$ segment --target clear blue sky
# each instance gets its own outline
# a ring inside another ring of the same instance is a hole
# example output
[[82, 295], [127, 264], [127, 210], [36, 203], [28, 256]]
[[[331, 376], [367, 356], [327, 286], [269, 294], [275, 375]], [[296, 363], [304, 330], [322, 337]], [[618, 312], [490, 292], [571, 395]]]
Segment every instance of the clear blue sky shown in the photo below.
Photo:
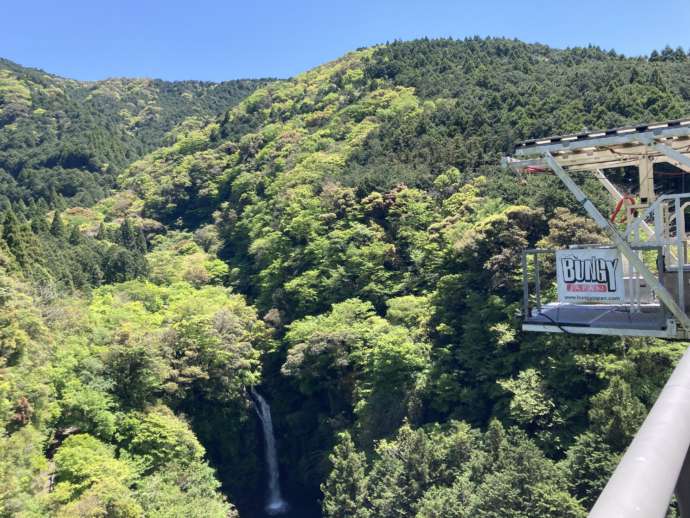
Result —
[[139, 76], [179, 79], [221, 80], [248, 77], [288, 77], [339, 56], [352, 49], [393, 40], [429, 37], [503, 36], [560, 47], [593, 44], [630, 55], [647, 54], [666, 45], [690, 47], [690, 0], [573, 0], [569, 1], [505, 0], [418, 0], [291, 1], [284, 0], [5, 0], [0, 10], [0, 56], [67, 77], [90, 80], [118, 76]]

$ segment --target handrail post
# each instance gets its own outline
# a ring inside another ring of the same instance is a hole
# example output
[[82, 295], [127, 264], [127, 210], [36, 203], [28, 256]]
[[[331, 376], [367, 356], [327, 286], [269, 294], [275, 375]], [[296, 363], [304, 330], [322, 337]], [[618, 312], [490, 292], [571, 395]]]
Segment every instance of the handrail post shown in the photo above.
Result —
[[522, 257], [523, 283], [523, 320], [529, 317], [529, 288], [528, 267], [527, 252], [523, 251]]
[[541, 312], [542, 307], [541, 302], [541, 286], [540, 271], [539, 254], [535, 254], [534, 258], [535, 272], [535, 289], [536, 303], [537, 311]]

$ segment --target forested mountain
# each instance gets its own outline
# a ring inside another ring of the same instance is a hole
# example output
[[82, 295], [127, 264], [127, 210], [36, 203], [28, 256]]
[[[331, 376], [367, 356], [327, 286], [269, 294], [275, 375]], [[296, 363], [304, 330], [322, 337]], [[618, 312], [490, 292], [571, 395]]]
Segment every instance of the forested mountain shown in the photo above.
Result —
[[170, 141], [169, 131], [187, 119], [186, 125], [203, 125], [223, 110], [234, 105], [266, 80], [243, 80], [212, 83], [197, 81], [172, 82], [148, 79], [113, 79], [91, 82], [69, 80], [37, 70], [23, 67], [0, 58], [0, 182], [2, 199], [27, 202], [37, 198], [53, 201], [57, 194], [69, 199], [72, 205], [90, 205], [111, 187], [114, 176], [125, 166], [146, 153]]
[[[683, 52], [667, 49], [648, 58], [628, 58], [592, 47], [560, 50], [508, 40], [475, 38], [466, 40], [416, 40], [362, 49], [286, 81], [267, 83], [207, 124], [178, 124], [165, 145], [143, 156], [155, 139], [125, 132], [141, 158], [118, 170], [111, 193], [89, 207], [27, 203], [44, 195], [24, 182], [29, 201], [13, 196], [3, 214], [1, 260], [0, 353], [3, 361], [0, 391], [0, 514], [28, 516], [228, 516], [238, 507], [241, 516], [261, 516], [265, 485], [261, 430], [248, 389], [256, 386], [271, 404], [286, 495], [295, 516], [362, 517], [584, 517], [686, 345], [642, 339], [523, 334], [519, 329], [521, 249], [603, 239], [551, 175], [520, 179], [500, 168], [499, 160], [520, 138], [686, 116], [690, 113], [690, 61]], [[119, 132], [99, 160], [123, 166], [129, 159], [117, 153]], [[605, 208], [593, 181], [582, 176], [582, 185]], [[11, 151], [29, 163], [30, 145]], [[122, 80], [117, 95], [142, 84]], [[145, 110], [130, 107], [128, 115], [146, 121]], [[628, 170], [614, 177], [621, 185], [631, 183]], [[51, 128], [33, 125], [37, 141]]]

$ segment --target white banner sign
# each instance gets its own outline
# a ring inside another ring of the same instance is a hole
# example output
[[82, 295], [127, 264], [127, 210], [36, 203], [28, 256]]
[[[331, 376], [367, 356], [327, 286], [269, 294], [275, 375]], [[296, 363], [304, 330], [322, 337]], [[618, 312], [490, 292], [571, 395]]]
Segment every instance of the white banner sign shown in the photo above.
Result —
[[625, 299], [622, 262], [617, 249], [575, 249], [556, 251], [558, 298], [560, 302], [602, 302], [623, 303]]

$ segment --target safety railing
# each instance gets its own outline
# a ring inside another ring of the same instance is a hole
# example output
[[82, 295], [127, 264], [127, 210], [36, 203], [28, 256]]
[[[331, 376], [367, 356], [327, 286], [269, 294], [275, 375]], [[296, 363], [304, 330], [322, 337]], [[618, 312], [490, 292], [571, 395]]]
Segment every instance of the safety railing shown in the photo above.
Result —
[[[534, 310], [540, 312], [545, 302], [545, 293], [547, 293], [546, 303], [552, 302], [555, 297], [555, 262], [552, 258], [556, 253], [555, 249], [538, 248], [523, 250], [522, 259], [523, 318], [528, 318]], [[631, 313], [640, 312], [642, 304], [658, 303], [654, 293], [646, 287], [640, 273], [630, 264], [624, 261], [624, 281], [626, 285], [624, 304], [628, 306]], [[664, 285], [666, 268], [662, 246], [640, 244], [631, 247], [658, 277], [659, 281]], [[611, 246], [589, 244], [572, 246], [568, 249], [589, 248], [615, 248]], [[590, 304], [596, 305], [596, 301]], [[684, 307], [684, 303], [678, 305]], [[652, 253], [653, 257], [648, 256]]]
[[690, 445], [690, 352], [686, 351], [653, 406], [589, 514], [589, 518], [665, 518], [672, 497], [675, 492], [681, 518], [690, 518], [690, 459], [688, 452]]

